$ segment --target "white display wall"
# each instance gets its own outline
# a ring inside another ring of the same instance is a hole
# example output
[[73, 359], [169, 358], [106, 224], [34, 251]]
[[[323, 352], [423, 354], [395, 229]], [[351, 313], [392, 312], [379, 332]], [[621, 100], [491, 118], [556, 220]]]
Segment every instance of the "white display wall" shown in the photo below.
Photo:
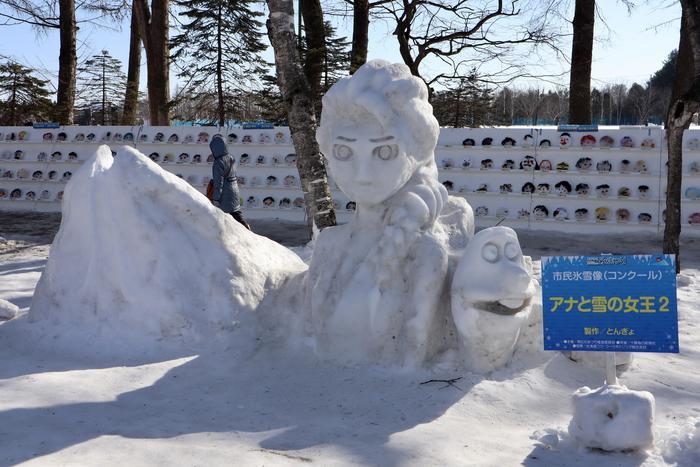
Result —
[[[464, 196], [475, 210], [477, 226], [489, 226], [499, 223], [517, 228], [583, 232], [662, 231], [667, 156], [663, 130], [656, 128], [601, 128], [596, 132], [569, 132], [568, 137], [554, 129], [508, 127], [475, 129], [442, 129], [436, 152], [440, 178], [453, 196]], [[304, 220], [303, 198], [288, 128], [277, 128], [268, 130], [206, 127], [64, 127], [56, 129], [37, 129], [29, 127], [0, 127], [0, 210], [59, 211], [63, 191], [73, 172], [90, 157], [99, 144], [109, 144], [115, 152], [122, 145], [133, 145], [169, 171], [179, 175], [203, 193], [211, 175], [211, 160], [208, 142], [216, 133], [227, 139], [229, 151], [237, 161], [240, 188], [246, 217]], [[683, 221], [685, 233], [700, 233], [700, 130], [688, 130], [684, 137]], [[353, 212], [353, 203], [330, 181], [339, 221], [345, 222]]]

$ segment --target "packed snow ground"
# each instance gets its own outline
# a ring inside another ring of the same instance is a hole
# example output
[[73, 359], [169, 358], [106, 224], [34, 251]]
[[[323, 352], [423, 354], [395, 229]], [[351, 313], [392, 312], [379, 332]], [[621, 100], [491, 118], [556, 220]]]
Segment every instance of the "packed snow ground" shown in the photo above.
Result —
[[[607, 453], [578, 448], [565, 431], [572, 414], [571, 395], [579, 386], [600, 387], [605, 371], [573, 362], [561, 354], [541, 351], [536, 337], [529, 352], [520, 353], [507, 368], [486, 376], [436, 369], [431, 372], [361, 366], [339, 367], [314, 361], [285, 349], [261, 348], [248, 361], [238, 362], [225, 353], [189, 355], [129, 363], [94, 357], [90, 348], [81, 356], [65, 356], [37, 351], [31, 342], [20, 342], [7, 332], [9, 322], [0, 325], [0, 465], [232, 465], [378, 465], [581, 466], [700, 465], [700, 270], [700, 241], [688, 239], [683, 246], [683, 272], [678, 281], [681, 354], [637, 354], [629, 369], [620, 375], [620, 383], [632, 389], [650, 391], [656, 399], [655, 447], [644, 453]], [[52, 232], [45, 219], [21, 218], [21, 228], [4, 216], [0, 229], [0, 298], [20, 306], [20, 316], [28, 311], [35, 285], [46, 263]], [[519, 232], [524, 253], [533, 257], [537, 276], [542, 255], [659, 252], [658, 236], [588, 236]], [[296, 227], [286, 244], [301, 245], [300, 228]], [[451, 385], [422, 381], [460, 378]], [[255, 230], [264, 230], [267, 223], [258, 223]]]

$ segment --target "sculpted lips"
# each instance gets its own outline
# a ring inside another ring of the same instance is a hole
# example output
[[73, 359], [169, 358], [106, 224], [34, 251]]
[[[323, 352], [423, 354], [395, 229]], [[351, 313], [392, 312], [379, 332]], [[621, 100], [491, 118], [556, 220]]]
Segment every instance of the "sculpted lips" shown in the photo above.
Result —
[[493, 302], [480, 302], [474, 303], [473, 307], [496, 314], [508, 316], [516, 314], [529, 306], [531, 302], [531, 298], [525, 299], [505, 299]]

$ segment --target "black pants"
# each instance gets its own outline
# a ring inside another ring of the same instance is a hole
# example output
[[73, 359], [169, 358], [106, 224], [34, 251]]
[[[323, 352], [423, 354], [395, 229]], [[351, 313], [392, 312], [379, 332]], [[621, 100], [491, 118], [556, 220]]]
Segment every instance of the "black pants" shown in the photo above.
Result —
[[251, 230], [251, 229], [250, 225], [246, 222], [242, 215], [242, 211], [235, 211], [231, 213], [230, 213], [235, 220], [237, 221], [249, 230]]

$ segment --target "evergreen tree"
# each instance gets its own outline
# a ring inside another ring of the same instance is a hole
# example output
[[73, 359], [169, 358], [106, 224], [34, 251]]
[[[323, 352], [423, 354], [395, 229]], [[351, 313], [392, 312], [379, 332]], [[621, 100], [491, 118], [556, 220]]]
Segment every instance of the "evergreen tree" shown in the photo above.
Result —
[[[329, 22], [324, 22], [325, 36], [325, 51], [323, 61], [320, 86], [318, 90], [319, 94], [316, 99], [317, 103], [316, 109], [317, 115], [320, 115], [320, 106], [321, 98], [330, 87], [342, 77], [348, 75], [348, 71], [350, 64], [350, 43], [346, 37], [338, 37], [336, 30]], [[310, 57], [307, 44], [306, 37], [302, 37], [300, 43], [300, 53], [302, 62], [305, 63]]]
[[33, 70], [15, 62], [9, 61], [0, 65], [0, 125], [14, 126], [29, 121], [36, 121], [47, 120], [52, 110], [52, 104], [48, 97], [50, 93], [46, 88], [48, 82], [32, 76]]
[[441, 126], [464, 127], [477, 127], [494, 124], [495, 117], [493, 108], [494, 102], [491, 90], [478, 80], [477, 75], [473, 73], [467, 77], [461, 78], [455, 86], [442, 91], [434, 92], [432, 103], [434, 114]]
[[256, 103], [261, 111], [261, 118], [276, 125], [283, 126], [288, 126], [288, 113], [280, 91], [277, 85], [275, 76], [269, 75], [265, 75], [262, 79], [263, 88], [257, 94]]
[[678, 53], [677, 50], [673, 50], [664, 62], [661, 68], [654, 73], [647, 84], [651, 89], [650, 115], [654, 116], [657, 120], [664, 121], [670, 102], [675, 76], [676, 61]]
[[263, 14], [253, 9], [254, 0], [180, 0], [175, 3], [184, 9], [180, 14], [186, 21], [181, 28], [181, 33], [172, 39], [171, 46], [173, 52], [172, 59], [179, 61], [180, 71], [178, 76], [187, 80], [188, 95], [192, 97], [215, 95], [217, 100], [217, 118], [219, 125], [223, 126], [227, 119], [239, 117], [240, 113], [236, 96], [257, 87], [258, 77], [264, 73], [266, 64], [260, 54], [265, 50], [261, 32], [262, 22], [258, 20]]
[[332, 26], [330, 22], [325, 22], [326, 52], [324, 59], [322, 82], [322, 93], [324, 93], [336, 82], [342, 77], [348, 75], [348, 69], [350, 65], [350, 48], [351, 42], [345, 37], [338, 37], [336, 34], [336, 29]]
[[78, 107], [86, 113], [85, 122], [91, 124], [112, 125], [119, 124], [121, 108], [126, 88], [126, 77], [123, 72], [121, 61], [111, 56], [108, 51], [104, 50], [99, 55], [95, 55], [78, 68]]

